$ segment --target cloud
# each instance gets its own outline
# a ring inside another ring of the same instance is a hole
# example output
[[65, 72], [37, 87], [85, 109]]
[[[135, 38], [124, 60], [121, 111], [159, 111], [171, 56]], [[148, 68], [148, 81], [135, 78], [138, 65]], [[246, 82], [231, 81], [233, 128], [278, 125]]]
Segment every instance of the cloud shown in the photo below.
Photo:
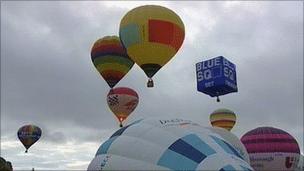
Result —
[[[150, 3], [163, 5], [175, 11], [183, 19], [186, 30], [186, 37], [182, 47], [173, 59], [153, 77], [155, 87], [151, 89], [146, 88], [147, 77], [137, 65], [118, 83], [118, 86], [127, 86], [137, 91], [140, 99], [138, 106], [127, 120], [126, 124], [140, 118], [166, 116], [191, 119], [203, 125], [209, 126], [209, 114], [217, 108], [226, 107], [236, 112], [238, 118], [236, 126], [232, 131], [239, 137], [248, 131], [259, 126], [273, 126], [285, 130], [294, 136], [303, 148], [303, 38], [303, 4], [299, 2], [197, 2], [157, 2]], [[90, 58], [91, 45], [98, 39], [106, 35], [118, 35], [119, 21], [130, 8], [151, 2], [136, 2], [128, 3], [96, 1], [88, 2], [1, 2], [1, 138], [2, 154], [19, 169], [28, 167], [27, 162], [34, 159], [39, 169], [86, 169], [86, 165], [93, 157], [99, 145], [118, 129], [118, 123], [108, 107], [105, 99], [109, 88], [94, 67]], [[236, 63], [239, 92], [221, 97], [222, 103], [216, 103], [214, 99], [196, 90], [195, 63], [221, 55]], [[33, 155], [26, 160], [22, 159], [23, 148], [16, 136], [17, 129], [28, 122], [42, 127], [43, 135], [41, 141], [32, 147]]]

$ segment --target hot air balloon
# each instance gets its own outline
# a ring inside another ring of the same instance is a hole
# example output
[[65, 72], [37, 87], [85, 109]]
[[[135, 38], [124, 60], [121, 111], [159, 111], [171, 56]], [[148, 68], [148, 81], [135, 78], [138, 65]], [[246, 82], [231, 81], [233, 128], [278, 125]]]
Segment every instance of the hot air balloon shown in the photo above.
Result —
[[25, 153], [27, 153], [29, 148], [36, 142], [38, 141], [41, 136], [42, 131], [41, 130], [38, 126], [32, 125], [25, 125], [18, 129], [17, 135], [19, 139], [26, 149]]
[[120, 127], [124, 126], [122, 124], [122, 123], [134, 110], [136, 108], [139, 101], [139, 99], [138, 95], [133, 89], [125, 87], [118, 87], [109, 91], [108, 95], [107, 96], [107, 102], [110, 109], [114, 114], [117, 118], [120, 123]]
[[238, 90], [237, 85], [236, 72], [236, 68], [235, 64], [232, 63], [222, 56], [220, 56], [215, 58], [197, 63], [196, 64], [197, 87], [198, 91], [206, 94], [212, 97], [217, 97], [217, 102], [219, 102], [220, 101], [219, 96], [239, 91]]
[[250, 161], [249, 156], [245, 147], [237, 136], [223, 128], [217, 127], [206, 127], [207, 129], [211, 129], [209, 130], [218, 134], [225, 140], [235, 148], [246, 162], [250, 164]]
[[259, 127], [252, 130], [243, 135], [241, 139], [242, 142], [245, 146], [249, 154], [251, 166], [257, 171], [261, 171], [263, 170], [267, 171], [271, 170], [282, 171], [289, 171], [294, 170], [297, 166], [299, 160], [300, 152], [299, 146], [297, 142], [291, 135], [284, 131], [280, 129], [271, 127]]
[[234, 112], [228, 109], [227, 109], [221, 108], [223, 109], [218, 109], [211, 113], [210, 116], [210, 121], [212, 126], [215, 127], [220, 127], [225, 129], [229, 131], [234, 127], [236, 120], [236, 116]]
[[110, 87], [111, 88], [113, 88], [128, 72], [132, 67], [134, 63], [129, 57], [125, 49], [121, 43], [119, 38], [116, 36], [106, 36], [96, 41], [93, 46], [91, 52], [91, 58], [94, 65], [100, 74], [105, 80]]
[[234, 170], [241, 171], [253, 171], [250, 166], [230, 143], [224, 139], [218, 134], [202, 126], [189, 120], [174, 118], [167, 118], [163, 119], [155, 118], [140, 119], [118, 130], [107, 140], [100, 146], [96, 153], [95, 157], [89, 165], [87, 170], [175, 170], [209, 170], [230, 171]]
[[145, 5], [133, 9], [128, 12], [122, 19], [120, 23], [119, 34], [121, 40], [126, 49], [128, 54], [133, 61], [140, 66], [147, 76], [148, 76], [149, 80], [147, 84], [148, 87], [153, 87], [153, 83], [152, 78], [156, 73], [162, 67], [175, 55], [181, 46], [183, 42], [185, 35], [184, 25], [181, 19], [176, 13], [169, 9], [161, 6], [153, 5]]

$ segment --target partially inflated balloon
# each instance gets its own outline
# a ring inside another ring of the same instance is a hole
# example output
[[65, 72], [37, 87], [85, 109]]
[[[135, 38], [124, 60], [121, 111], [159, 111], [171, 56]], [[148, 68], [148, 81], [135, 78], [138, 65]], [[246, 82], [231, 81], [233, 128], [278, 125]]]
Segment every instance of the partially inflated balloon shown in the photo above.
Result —
[[18, 129], [17, 135], [19, 139], [22, 143], [26, 149], [25, 153], [26, 152], [27, 152], [30, 147], [36, 142], [38, 141], [41, 136], [42, 131], [41, 130], [40, 128], [34, 125], [25, 125]]
[[211, 129], [209, 130], [218, 134], [224, 139], [232, 145], [239, 153], [246, 162], [250, 164], [250, 161], [249, 156], [245, 147], [237, 136], [223, 128], [215, 127], [207, 127], [207, 129]]
[[[171, 10], [167, 8], [161, 6], [151, 5], [145, 5], [133, 9], [126, 14], [121, 20], [119, 32], [121, 41], [126, 48], [128, 54], [133, 61], [139, 65], [150, 79], [149, 80], [151, 84], [151, 79], [155, 73], [171, 59], [177, 52], [181, 46], [183, 42], [185, 35], [185, 31], [183, 22], [177, 14]], [[148, 87], [153, 87], [153, 85], [148, 85]]]
[[114, 114], [116, 116], [120, 123], [121, 128], [122, 127], [122, 123], [134, 110], [136, 108], [139, 101], [139, 99], [138, 95], [133, 89], [125, 87], [118, 87], [109, 91], [108, 95], [107, 96], [107, 102], [110, 109]]
[[215, 127], [220, 127], [225, 129], [229, 131], [232, 129], [235, 124], [236, 120], [236, 116], [234, 112], [230, 110], [226, 109], [218, 109], [211, 113], [210, 116], [210, 121], [212, 126]]
[[93, 46], [91, 52], [91, 58], [94, 65], [100, 74], [105, 80], [112, 89], [128, 72], [132, 67], [134, 63], [129, 57], [125, 49], [121, 43], [119, 38], [116, 36], [106, 36], [96, 41]]

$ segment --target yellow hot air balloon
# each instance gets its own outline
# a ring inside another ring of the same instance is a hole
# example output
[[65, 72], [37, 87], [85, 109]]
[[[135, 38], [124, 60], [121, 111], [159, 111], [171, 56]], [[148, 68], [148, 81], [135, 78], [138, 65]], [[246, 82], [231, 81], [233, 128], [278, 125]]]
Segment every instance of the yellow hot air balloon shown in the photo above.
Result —
[[210, 121], [212, 126], [215, 127], [220, 127], [225, 129], [229, 131], [234, 127], [236, 120], [236, 116], [234, 112], [228, 109], [221, 108], [216, 110], [210, 114]]
[[170, 60], [177, 52], [181, 46], [183, 42], [185, 36], [185, 32], [184, 25], [182, 21], [178, 15], [170, 9], [161, 6], [153, 5], [145, 5], [133, 9], [126, 14], [122, 19], [120, 23], [120, 27], [119, 32], [121, 41], [127, 50], [128, 55], [135, 63], [141, 67], [141, 68], [149, 78], [148, 87], [153, 87], [153, 83], [152, 78], [156, 72]]

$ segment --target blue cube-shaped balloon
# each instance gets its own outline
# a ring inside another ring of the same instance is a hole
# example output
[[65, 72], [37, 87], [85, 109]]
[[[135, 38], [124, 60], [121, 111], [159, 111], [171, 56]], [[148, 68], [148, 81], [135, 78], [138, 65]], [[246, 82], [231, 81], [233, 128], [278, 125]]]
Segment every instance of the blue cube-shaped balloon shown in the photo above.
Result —
[[197, 90], [204, 93], [209, 95], [212, 97], [219, 96], [238, 91], [237, 84], [236, 73], [236, 69], [235, 64], [232, 63], [222, 56], [218, 56], [209, 60], [203, 61], [196, 64], [197, 87]]

